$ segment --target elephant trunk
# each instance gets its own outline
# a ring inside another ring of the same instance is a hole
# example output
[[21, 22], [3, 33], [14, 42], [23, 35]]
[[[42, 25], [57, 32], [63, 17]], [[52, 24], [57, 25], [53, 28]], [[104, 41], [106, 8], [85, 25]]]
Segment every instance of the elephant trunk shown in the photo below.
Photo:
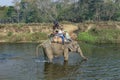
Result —
[[88, 60], [87, 59], [83, 54], [82, 49], [81, 51], [80, 45], [77, 49], [77, 51], [84, 60]]

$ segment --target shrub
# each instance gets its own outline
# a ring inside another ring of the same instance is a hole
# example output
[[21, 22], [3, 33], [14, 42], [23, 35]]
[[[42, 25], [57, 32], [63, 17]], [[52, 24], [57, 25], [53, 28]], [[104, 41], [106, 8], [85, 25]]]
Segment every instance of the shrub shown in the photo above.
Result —
[[8, 31], [7, 36], [12, 36], [13, 34], [13, 32], [9, 32]]
[[78, 36], [78, 40], [87, 41], [88, 42], [92, 42], [92, 43], [96, 42], [96, 40], [97, 38], [89, 33], [90, 32], [81, 32], [83, 33], [79, 33]]
[[120, 30], [114, 29], [115, 30], [111, 29], [103, 29], [101, 30], [90, 30], [87, 32], [83, 32], [79, 33], [78, 37], [78, 41], [79, 40], [95, 43], [115, 43], [115, 41], [118, 41], [120, 36], [119, 33], [120, 35]]
[[47, 34], [45, 33], [36, 32], [36, 33], [31, 34], [31, 40], [34, 41], [44, 40], [47, 39]]

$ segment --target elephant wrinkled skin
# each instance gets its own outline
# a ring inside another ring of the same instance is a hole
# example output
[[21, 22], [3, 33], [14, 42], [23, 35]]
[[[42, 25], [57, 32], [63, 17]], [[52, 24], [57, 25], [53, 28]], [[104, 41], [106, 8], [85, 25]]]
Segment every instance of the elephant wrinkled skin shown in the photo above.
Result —
[[83, 54], [80, 48], [80, 47], [76, 41], [73, 41], [69, 43], [65, 43], [64, 45], [59, 43], [52, 43], [50, 42], [52, 41], [48, 40], [43, 43], [39, 45], [38, 45], [36, 49], [37, 49], [37, 53], [36, 53], [38, 56], [38, 48], [41, 46], [43, 49], [43, 53], [44, 51], [45, 57], [47, 57], [51, 63], [54, 57], [59, 57], [61, 55], [65, 56], [64, 57], [64, 61], [68, 61], [69, 52], [75, 52], [79, 53], [81, 57], [85, 60], [87, 60], [87, 59]]

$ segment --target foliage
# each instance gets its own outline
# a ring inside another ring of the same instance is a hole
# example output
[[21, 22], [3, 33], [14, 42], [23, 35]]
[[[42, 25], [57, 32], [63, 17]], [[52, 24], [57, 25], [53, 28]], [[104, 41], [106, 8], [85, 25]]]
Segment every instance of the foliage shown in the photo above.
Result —
[[12, 36], [14, 34], [12, 32], [8, 32], [7, 36]]
[[97, 31], [90, 30], [87, 32], [83, 32], [79, 33], [78, 38], [78, 40], [87, 41], [85, 42], [99, 43], [114, 43], [119, 40], [120, 40], [119, 36], [120, 37], [119, 33], [120, 35], [120, 30], [114, 29], [115, 30], [111, 29], [103, 29], [101, 30], [95, 30]]
[[31, 40], [33, 41], [46, 40], [47, 39], [47, 35], [44, 33], [35, 33], [31, 34]]
[[91, 20], [94, 21], [105, 21], [112, 20], [119, 21], [120, 19], [120, 1], [118, 0], [55, 0], [57, 1], [53, 0], [21, 0], [21, 3], [20, 0], [14, 0], [14, 6], [5, 7], [0, 7], [0, 19], [8, 19], [12, 22], [16, 23], [18, 22], [27, 23], [31, 23], [36, 22], [34, 23], [43, 22], [51, 22], [55, 20], [62, 21], [80, 22]]
[[12, 33], [12, 36], [10, 32], [9, 34], [10, 34], [8, 37], [7, 37], [9, 42], [40, 42], [42, 40], [46, 40], [47, 38], [47, 34], [45, 33], [38, 32], [34, 33], [27, 33], [19, 34], [15, 34], [13, 35]]
[[81, 32], [83, 33], [79, 33], [78, 36], [78, 40], [89, 42], [95, 43], [96, 41], [96, 37], [91, 34], [88, 32]]
[[102, 43], [106, 42], [105, 43], [107, 42], [108, 43], [113, 43], [118, 40], [120, 40], [119, 37], [120, 37], [119, 33], [120, 35], [120, 30], [114, 29], [115, 30], [111, 29], [104, 29], [106, 30], [102, 30], [98, 31], [98, 36], [97, 34], [98, 38], [98, 42]]

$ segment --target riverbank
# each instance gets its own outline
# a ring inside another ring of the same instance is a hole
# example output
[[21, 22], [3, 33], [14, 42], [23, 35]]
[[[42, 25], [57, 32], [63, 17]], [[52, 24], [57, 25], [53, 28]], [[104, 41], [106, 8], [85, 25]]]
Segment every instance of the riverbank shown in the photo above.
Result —
[[47, 33], [51, 31], [47, 31], [50, 30], [48, 26], [45, 26], [47, 25], [43, 23], [41, 24], [1, 24], [0, 27], [0, 42], [9, 42], [13, 43], [24, 42], [41, 42], [43, 40], [47, 39]]
[[[48, 35], [52, 32], [52, 28], [53, 24], [51, 23], [35, 23], [25, 24], [22, 23], [18, 24], [0, 24], [0, 42], [5, 42], [16, 43], [31, 42], [35, 42], [39, 43], [44, 41], [44, 40], [48, 39]], [[61, 23], [61, 26], [63, 26], [65, 30], [66, 30], [70, 33], [74, 32], [72, 31], [78, 30], [78, 27], [73, 24], [69, 23]]]
[[[59, 24], [63, 26], [65, 30], [67, 30], [70, 34], [71, 36], [74, 32], [75, 33], [78, 35], [77, 40], [86, 42], [95, 43], [120, 43], [120, 22], [99, 22], [95, 23], [95, 22], [77, 23], [72, 23], [66, 22], [68, 23], [61, 23]], [[42, 42], [47, 39], [48, 39], [48, 35], [52, 32], [52, 28], [53, 24], [51, 23], [36, 23], [26, 24], [20, 23], [22, 24], [0, 24], [0, 42], [9, 42], [13, 43], [34, 42]]]
[[98, 22], [96, 23], [91, 23], [79, 24], [80, 26], [79, 27], [81, 31], [82, 32], [79, 32], [78, 36], [78, 40], [85, 41], [83, 42], [96, 43], [120, 43], [120, 22]]

